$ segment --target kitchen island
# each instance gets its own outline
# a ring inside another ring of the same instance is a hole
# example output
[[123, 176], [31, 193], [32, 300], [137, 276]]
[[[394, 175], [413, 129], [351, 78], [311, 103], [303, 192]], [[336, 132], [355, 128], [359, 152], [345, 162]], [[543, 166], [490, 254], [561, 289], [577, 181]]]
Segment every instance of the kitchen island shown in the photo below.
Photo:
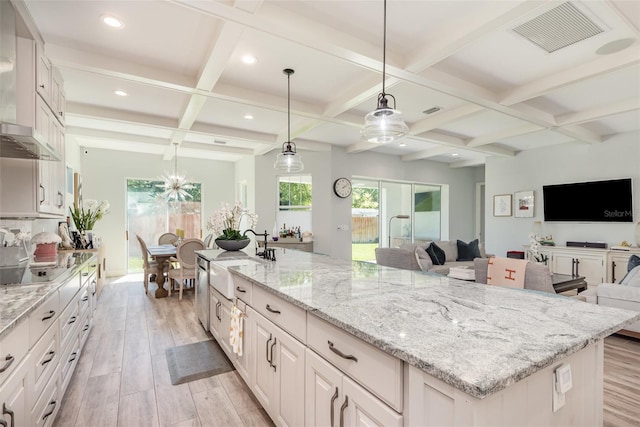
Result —
[[[277, 252], [277, 260], [228, 267], [236, 283], [235, 303], [246, 315], [245, 346], [249, 367], [245, 381], [276, 423], [316, 425], [326, 411], [327, 423], [339, 416], [352, 421], [362, 417], [385, 425], [498, 425], [523, 424], [527, 420], [548, 425], [602, 425], [602, 391], [603, 339], [640, 317], [639, 313], [592, 305], [571, 298], [532, 291], [501, 288], [461, 281], [438, 275], [402, 270], [293, 251]], [[564, 406], [552, 402], [554, 372], [560, 365], [571, 365], [574, 386], [566, 393]], [[376, 406], [361, 404], [363, 396], [375, 399]], [[329, 382], [329, 369], [343, 377]], [[274, 379], [265, 375], [264, 366], [273, 371]], [[305, 395], [288, 392], [305, 387]], [[305, 408], [296, 412], [291, 407]]]

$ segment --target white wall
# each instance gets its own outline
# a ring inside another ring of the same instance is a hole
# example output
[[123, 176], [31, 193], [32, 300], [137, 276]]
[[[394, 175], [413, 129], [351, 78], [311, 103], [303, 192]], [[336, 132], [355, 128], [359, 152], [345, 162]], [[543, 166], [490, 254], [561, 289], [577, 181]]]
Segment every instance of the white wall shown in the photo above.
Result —
[[[556, 244], [564, 246], [567, 241], [604, 241], [610, 245], [619, 243], [624, 240], [635, 244], [633, 223], [564, 223], [560, 222], [546, 223], [543, 221], [542, 186], [546, 185], [631, 177], [633, 181], [634, 213], [634, 222], [640, 220], [640, 132], [631, 132], [616, 136], [600, 144], [592, 144], [572, 143], [532, 150], [523, 151], [513, 158], [488, 158], [486, 165], [486, 244], [488, 252], [505, 257], [508, 250], [522, 250], [522, 245], [528, 244], [528, 234], [532, 231], [533, 221], [543, 222], [543, 234], [552, 235]], [[535, 204], [533, 218], [493, 217], [493, 196], [497, 194], [510, 194], [524, 190], [534, 190]]]
[[[436, 184], [448, 184], [450, 191], [450, 205], [449, 234], [452, 239], [471, 240], [474, 234], [474, 196], [477, 168], [452, 169], [446, 164], [424, 160], [412, 162], [402, 162], [399, 157], [369, 152], [348, 154], [344, 148], [333, 146], [327, 152], [310, 152], [300, 151], [305, 167], [304, 173], [311, 173], [313, 181], [313, 214], [314, 252], [322, 253], [345, 259], [351, 259], [351, 198], [341, 199], [333, 194], [332, 187], [334, 180], [340, 177], [350, 178], [356, 176]], [[277, 194], [276, 172], [273, 168], [275, 153], [256, 158], [256, 209], [259, 216], [258, 230], [266, 229], [271, 231], [275, 218]], [[338, 230], [338, 225], [348, 225], [348, 230]]]
[[[173, 171], [173, 161], [163, 161], [161, 156], [148, 154], [90, 148], [87, 155], [81, 154], [81, 164], [83, 187], [83, 195], [85, 199], [109, 200], [111, 206], [110, 213], [97, 223], [94, 231], [99, 235], [106, 246], [107, 275], [118, 275], [126, 273], [127, 263], [126, 254], [128, 246], [124, 236], [127, 229], [126, 180], [131, 178], [142, 179], [156, 179], [166, 171]], [[204, 226], [207, 218], [220, 206], [221, 201], [232, 203], [236, 200], [235, 163], [202, 159], [179, 158], [179, 171], [183, 172], [193, 181], [202, 183], [202, 208], [203, 234], [208, 234]], [[248, 177], [251, 167], [246, 165], [242, 169]], [[130, 239], [135, 238], [135, 230], [128, 230]]]

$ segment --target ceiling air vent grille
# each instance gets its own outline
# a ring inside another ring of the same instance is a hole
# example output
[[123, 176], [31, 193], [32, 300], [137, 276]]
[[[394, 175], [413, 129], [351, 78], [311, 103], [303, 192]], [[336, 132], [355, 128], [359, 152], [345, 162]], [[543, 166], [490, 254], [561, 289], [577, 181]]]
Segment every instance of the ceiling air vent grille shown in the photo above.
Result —
[[566, 2], [523, 24], [513, 29], [518, 34], [549, 53], [551, 53], [596, 35], [604, 31], [580, 11], [570, 2]]

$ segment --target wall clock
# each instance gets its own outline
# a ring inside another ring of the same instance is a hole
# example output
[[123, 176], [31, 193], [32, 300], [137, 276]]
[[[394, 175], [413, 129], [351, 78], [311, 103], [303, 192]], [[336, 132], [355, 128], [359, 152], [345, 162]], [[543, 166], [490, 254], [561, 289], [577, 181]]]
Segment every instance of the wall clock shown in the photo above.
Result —
[[349, 179], [345, 178], [339, 178], [334, 181], [333, 190], [336, 195], [341, 198], [345, 198], [350, 196], [352, 192], [352, 185]]

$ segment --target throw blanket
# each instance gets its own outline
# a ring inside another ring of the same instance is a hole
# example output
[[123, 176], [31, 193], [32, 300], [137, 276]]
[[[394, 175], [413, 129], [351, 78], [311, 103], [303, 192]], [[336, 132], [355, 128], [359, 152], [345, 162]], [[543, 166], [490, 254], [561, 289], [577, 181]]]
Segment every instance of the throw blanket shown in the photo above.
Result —
[[232, 347], [232, 352], [239, 355], [237, 356], [242, 356], [243, 328], [243, 322], [244, 314], [237, 306], [233, 305], [231, 309], [230, 316], [230, 322], [229, 341]]
[[494, 285], [517, 288], [524, 288], [525, 273], [526, 267], [529, 262], [530, 261], [526, 260], [507, 258], [492, 257], [488, 259], [487, 284]]

